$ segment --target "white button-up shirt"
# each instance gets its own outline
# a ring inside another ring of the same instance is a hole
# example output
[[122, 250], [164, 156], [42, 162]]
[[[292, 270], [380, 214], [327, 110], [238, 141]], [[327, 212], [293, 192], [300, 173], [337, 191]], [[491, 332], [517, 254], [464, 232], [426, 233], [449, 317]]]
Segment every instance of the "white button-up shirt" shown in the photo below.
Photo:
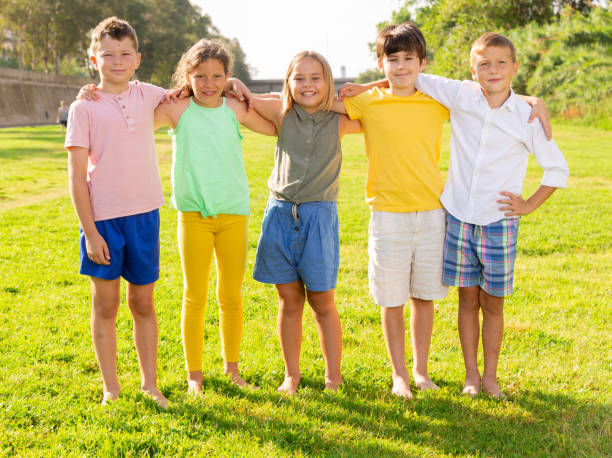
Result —
[[416, 83], [417, 89], [430, 96], [449, 109], [452, 128], [450, 144], [450, 165], [447, 180], [440, 200], [448, 212], [461, 221], [479, 225], [486, 225], [504, 218], [504, 211], [499, 210], [500, 205], [496, 201], [502, 198], [500, 192], [505, 191], [521, 195], [530, 151], [544, 171], [541, 185], [562, 188], [567, 187], [569, 171], [565, 158], [553, 140], [548, 141], [540, 122], [527, 123], [532, 107], [512, 93], [501, 107], [494, 109], [490, 107], [478, 83], [471, 81], [459, 81], [427, 74], [420, 74]]

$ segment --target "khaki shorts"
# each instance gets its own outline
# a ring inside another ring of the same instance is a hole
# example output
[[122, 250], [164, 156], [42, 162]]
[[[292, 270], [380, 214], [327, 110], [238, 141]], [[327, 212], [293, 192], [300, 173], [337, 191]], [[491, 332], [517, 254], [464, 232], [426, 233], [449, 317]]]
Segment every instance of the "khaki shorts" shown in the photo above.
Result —
[[403, 305], [411, 298], [426, 300], [435, 300], [443, 298], [448, 294], [448, 287], [442, 284], [443, 262], [443, 251], [445, 232], [445, 213], [444, 208], [420, 212], [390, 212], [372, 211], [369, 227], [369, 281], [370, 293], [377, 304], [384, 307], [395, 307]]

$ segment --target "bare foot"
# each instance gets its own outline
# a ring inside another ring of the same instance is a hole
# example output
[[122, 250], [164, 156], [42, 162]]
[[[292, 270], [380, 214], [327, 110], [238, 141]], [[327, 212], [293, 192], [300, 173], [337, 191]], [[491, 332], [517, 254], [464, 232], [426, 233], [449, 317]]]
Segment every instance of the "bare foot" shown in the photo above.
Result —
[[408, 377], [394, 376], [393, 381], [392, 394], [406, 399], [412, 399], [413, 395], [411, 391]]
[[188, 394], [194, 396], [202, 396], [202, 381], [192, 380], [188, 379]]
[[277, 392], [291, 396], [295, 395], [299, 386], [300, 378], [296, 377], [286, 376], [281, 386], [277, 388]]
[[496, 399], [502, 400], [506, 400], [507, 396], [502, 392], [496, 380], [494, 379], [489, 380], [483, 378], [482, 383], [482, 388], [485, 393]]
[[421, 391], [426, 392], [432, 390], [436, 390], [440, 388], [429, 378], [428, 374], [420, 374], [413, 370], [413, 377], [416, 385]]
[[472, 397], [476, 397], [479, 393], [481, 384], [480, 374], [477, 372], [473, 374], [466, 374], [464, 383], [464, 387], [461, 394]]
[[143, 393], [148, 396], [152, 398], [157, 404], [160, 408], [164, 409], [168, 409], [169, 405], [169, 401], [156, 386], [154, 386], [149, 388], [143, 387], [142, 388]]
[[113, 392], [105, 391], [103, 395], [102, 406], [107, 406], [118, 398], [120, 393], [118, 392]]
[[324, 391], [329, 391], [335, 393], [338, 391], [339, 387], [343, 382], [342, 377], [338, 380], [334, 380], [327, 378], [325, 380], [325, 384]]
[[248, 389], [256, 390], [260, 388], [256, 385], [250, 384], [243, 379], [242, 379], [240, 375], [236, 373], [226, 372], [226, 377], [227, 375], [230, 380], [230, 381], [236, 385], [241, 388]]

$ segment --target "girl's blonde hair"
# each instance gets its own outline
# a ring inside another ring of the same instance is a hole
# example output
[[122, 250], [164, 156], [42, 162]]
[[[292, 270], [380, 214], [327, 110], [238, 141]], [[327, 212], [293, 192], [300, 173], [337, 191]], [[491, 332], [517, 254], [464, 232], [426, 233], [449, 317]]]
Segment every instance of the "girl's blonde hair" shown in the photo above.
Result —
[[315, 51], [302, 51], [293, 58], [290, 63], [285, 78], [281, 97], [283, 105], [282, 114], [283, 115], [293, 107], [295, 101], [290, 91], [289, 84], [289, 80], [295, 67], [302, 59], [309, 58], [317, 61], [321, 64], [323, 71], [323, 78], [328, 87], [327, 93], [320, 104], [316, 109], [330, 112], [334, 98], [334, 84], [331, 67], [325, 58]]
[[201, 39], [185, 52], [182, 56], [173, 75], [172, 80], [176, 88], [187, 90], [190, 96], [194, 95], [187, 75], [193, 72], [198, 65], [209, 59], [215, 59], [222, 62], [226, 75], [230, 74], [231, 66], [231, 56], [228, 50], [219, 42], [203, 39]]

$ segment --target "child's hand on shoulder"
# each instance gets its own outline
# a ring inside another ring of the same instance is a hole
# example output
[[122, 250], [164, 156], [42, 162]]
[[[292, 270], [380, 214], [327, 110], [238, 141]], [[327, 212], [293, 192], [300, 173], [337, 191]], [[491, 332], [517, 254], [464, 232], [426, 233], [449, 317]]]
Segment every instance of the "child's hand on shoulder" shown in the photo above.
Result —
[[179, 88], [171, 90], [167, 90], [165, 95], [161, 98], [160, 104], [167, 103], [165, 104], [172, 103], [176, 103], [180, 101], [189, 97], [190, 96], [190, 92], [188, 88], [182, 87], [184, 88]]
[[242, 102], [246, 102], [247, 108], [249, 111], [251, 108], [252, 94], [246, 85], [240, 80], [236, 78], [228, 78], [228, 79], [224, 88], [224, 92], [226, 96], [234, 97]]
[[342, 100], [346, 97], [352, 97], [356, 96], [360, 94], [368, 89], [367, 85], [364, 85], [356, 83], [346, 82], [338, 91], [338, 100]]
[[521, 195], [517, 195], [506, 191], [503, 191], [499, 194], [507, 198], [503, 199], [497, 200], [497, 203], [504, 205], [499, 208], [501, 211], [505, 211], [504, 216], [519, 216], [526, 215], [530, 213], [534, 210], [529, 202], [523, 199]]
[[101, 98], [97, 92], [97, 86], [92, 83], [84, 86], [80, 89], [78, 94], [76, 98], [78, 100], [97, 101]]

